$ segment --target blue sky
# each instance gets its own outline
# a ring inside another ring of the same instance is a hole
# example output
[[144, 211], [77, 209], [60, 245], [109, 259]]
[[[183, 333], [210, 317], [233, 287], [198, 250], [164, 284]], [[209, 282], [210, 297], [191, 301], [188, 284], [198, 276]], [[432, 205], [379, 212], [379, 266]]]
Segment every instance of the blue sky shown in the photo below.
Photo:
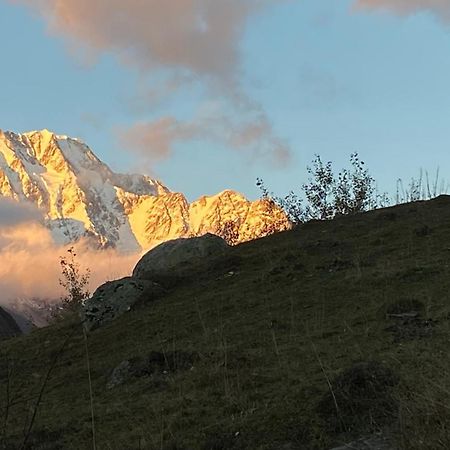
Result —
[[[191, 199], [232, 187], [255, 199], [258, 195], [254, 179], [261, 176], [273, 191], [282, 194], [301, 185], [306, 176], [306, 167], [317, 152], [325, 160], [331, 160], [337, 169], [347, 165], [350, 153], [358, 151], [382, 189], [393, 192], [396, 179], [416, 176], [421, 167], [432, 172], [439, 166], [443, 177], [450, 181], [450, 24], [450, 7], [438, 0], [430, 7], [422, 0], [359, 0], [371, 8], [356, 9], [354, 0], [260, 0], [268, 4], [227, 16], [231, 26], [222, 33], [214, 28], [214, 20], [202, 15], [198, 26], [207, 28], [211, 45], [205, 47], [197, 40], [176, 43], [180, 36], [173, 35], [174, 49], [169, 45], [159, 48], [154, 44], [161, 37], [171, 44], [170, 25], [161, 35], [133, 32], [133, 20], [140, 20], [129, 11], [126, 27], [104, 32], [110, 24], [101, 22], [104, 15], [87, 24], [72, 0], [64, 0], [73, 21], [66, 28], [51, 7], [55, 0], [43, 0], [44, 10], [31, 9], [31, 0], [0, 1], [0, 44], [2, 66], [0, 72], [0, 128], [19, 132], [44, 128], [84, 139], [99, 156], [115, 170], [144, 172], [159, 178], [171, 189], [184, 192]], [[137, 142], [126, 142], [131, 133], [142, 133], [145, 127], [151, 127], [151, 136]], [[274, 148], [281, 146], [290, 152], [290, 160], [277, 157]], [[241, 124], [249, 124], [257, 117], [258, 128], [249, 127], [242, 133]], [[103, 5], [105, 0], [80, 1], [76, 4]], [[233, 20], [240, 32], [231, 37], [225, 32], [234, 29]], [[213, 4], [220, 0], [198, 0], [198, 4]], [[214, 52], [208, 56], [201, 53], [205, 48]], [[156, 9], [160, 0], [150, 0]], [[130, 45], [137, 53], [127, 53]], [[192, 59], [186, 60], [180, 49]], [[166, 133], [173, 139], [168, 144]]]

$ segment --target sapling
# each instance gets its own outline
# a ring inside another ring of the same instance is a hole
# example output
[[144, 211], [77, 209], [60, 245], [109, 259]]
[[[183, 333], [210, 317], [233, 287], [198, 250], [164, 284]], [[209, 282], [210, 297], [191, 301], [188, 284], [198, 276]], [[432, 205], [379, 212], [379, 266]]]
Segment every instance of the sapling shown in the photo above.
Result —
[[85, 302], [89, 298], [90, 294], [88, 287], [91, 272], [89, 268], [82, 270], [79, 263], [76, 259], [77, 255], [73, 246], [67, 250], [68, 255], [60, 257], [61, 274], [62, 276], [59, 280], [59, 284], [66, 290], [65, 294], [62, 298], [62, 306], [64, 310], [75, 310]]

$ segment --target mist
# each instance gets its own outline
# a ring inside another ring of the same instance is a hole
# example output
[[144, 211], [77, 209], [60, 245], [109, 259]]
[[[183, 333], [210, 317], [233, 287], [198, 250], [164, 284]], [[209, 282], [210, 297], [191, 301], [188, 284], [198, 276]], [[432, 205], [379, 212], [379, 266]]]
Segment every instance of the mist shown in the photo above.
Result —
[[[72, 245], [64, 246], [55, 244], [48, 230], [38, 222], [23, 222], [9, 226], [0, 226], [0, 306], [7, 306], [13, 304], [17, 299], [28, 298], [44, 299], [50, 301], [59, 302], [64, 293], [58, 281], [61, 276], [60, 258], [67, 255], [67, 251]], [[90, 269], [91, 273], [89, 288], [91, 293], [100, 285], [107, 281], [130, 275], [141, 254], [137, 253], [129, 254], [122, 254], [113, 249], [95, 250], [89, 247], [88, 242], [83, 240], [75, 244], [76, 260], [80, 267], [80, 272]]]

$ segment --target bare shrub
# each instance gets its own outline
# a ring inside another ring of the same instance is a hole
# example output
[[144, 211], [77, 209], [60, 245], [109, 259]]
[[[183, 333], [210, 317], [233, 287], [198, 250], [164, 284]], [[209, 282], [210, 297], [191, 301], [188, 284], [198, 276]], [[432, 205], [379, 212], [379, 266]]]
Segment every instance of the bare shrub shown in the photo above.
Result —
[[440, 179], [440, 169], [437, 168], [435, 176], [431, 181], [428, 171], [424, 171], [421, 168], [417, 178], [412, 177], [406, 188], [401, 178], [397, 179], [396, 200], [396, 204], [406, 203], [423, 200], [429, 200], [443, 194], [447, 194], [449, 190], [449, 184]]

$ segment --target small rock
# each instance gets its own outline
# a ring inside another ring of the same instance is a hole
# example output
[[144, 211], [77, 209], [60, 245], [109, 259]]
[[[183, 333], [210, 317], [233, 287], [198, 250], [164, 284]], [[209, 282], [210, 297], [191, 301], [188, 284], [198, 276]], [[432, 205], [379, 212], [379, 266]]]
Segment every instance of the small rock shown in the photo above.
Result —
[[122, 361], [119, 365], [114, 368], [109, 378], [106, 387], [110, 389], [125, 383], [131, 379], [148, 376], [159, 376], [160, 381], [162, 376], [166, 376], [172, 372], [192, 369], [194, 361], [197, 359], [198, 355], [191, 353], [181, 351], [161, 352], [153, 351], [143, 357], [134, 357], [130, 359]]
[[115, 387], [124, 383], [129, 379], [131, 370], [131, 366], [130, 361], [124, 360], [114, 369], [109, 379], [107, 384], [107, 388], [110, 389]]

